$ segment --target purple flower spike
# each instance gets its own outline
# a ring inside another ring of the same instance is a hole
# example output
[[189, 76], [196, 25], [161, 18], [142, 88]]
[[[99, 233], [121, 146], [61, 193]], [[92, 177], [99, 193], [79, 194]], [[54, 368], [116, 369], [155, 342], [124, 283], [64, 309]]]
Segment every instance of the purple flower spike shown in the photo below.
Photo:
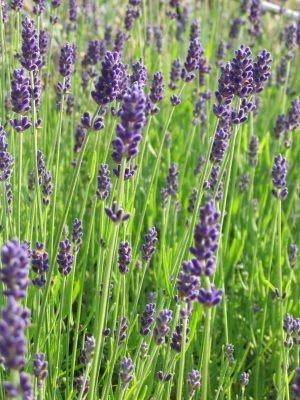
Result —
[[296, 130], [299, 126], [300, 128], [300, 97], [297, 97], [292, 103], [290, 108], [288, 112], [287, 121], [288, 126], [290, 130]]
[[292, 391], [293, 395], [293, 399], [295, 400], [299, 400], [300, 398], [300, 369], [299, 366], [296, 370], [296, 373], [294, 378], [293, 383], [291, 386]]
[[45, 30], [41, 30], [39, 34], [39, 43], [40, 53], [43, 55], [47, 54], [49, 48], [50, 40], [50, 36], [49, 32]]
[[230, 27], [229, 35], [230, 39], [234, 39], [238, 38], [242, 25], [246, 24], [245, 23], [245, 21], [241, 18], [238, 17], [233, 20]]
[[119, 372], [121, 383], [125, 386], [129, 384], [133, 377], [134, 367], [132, 360], [128, 357], [123, 357], [120, 364], [120, 372]]
[[119, 223], [127, 221], [130, 217], [130, 214], [125, 212], [122, 208], [118, 206], [116, 202], [113, 202], [112, 206], [110, 208], [108, 207], [105, 208], [105, 211], [108, 217], [115, 223]]
[[199, 371], [197, 370], [192, 370], [188, 375], [188, 384], [190, 392], [190, 393], [194, 393], [196, 390], [200, 388], [201, 382], [201, 375]]
[[264, 49], [258, 55], [256, 60], [253, 64], [253, 70], [254, 88], [254, 92], [258, 93], [262, 91], [263, 89], [265, 84], [268, 80], [271, 75], [271, 68], [272, 60], [271, 55], [268, 51]]
[[132, 256], [131, 252], [132, 250], [130, 246], [129, 242], [125, 241], [120, 243], [118, 253], [119, 253], [119, 257], [118, 261], [119, 271], [123, 274], [127, 273], [129, 271], [128, 267], [132, 260]]
[[31, 255], [31, 259], [32, 269], [38, 276], [37, 278], [33, 279], [32, 283], [37, 286], [41, 287], [45, 285], [46, 282], [45, 275], [48, 270], [49, 266], [49, 258], [48, 254], [45, 250], [44, 245], [43, 243], [37, 242], [36, 245], [36, 249], [33, 250]]
[[143, 257], [142, 255], [143, 260], [149, 263], [156, 249], [157, 237], [157, 231], [155, 227], [153, 226], [148, 230], [144, 237], [144, 243], [142, 247], [142, 249]]
[[169, 87], [172, 91], [173, 90], [177, 89], [177, 83], [180, 79], [181, 78], [182, 64], [180, 60], [181, 59], [177, 59], [173, 61], [170, 74], [170, 80]]
[[155, 104], [163, 100], [164, 96], [164, 89], [163, 76], [161, 72], [159, 71], [154, 74], [154, 75], [151, 87], [150, 95], [149, 97], [153, 104]]
[[95, 65], [102, 59], [105, 53], [105, 44], [103, 40], [91, 40], [93, 41], [89, 41], [87, 51], [81, 64], [85, 67]]
[[273, 165], [271, 174], [272, 176], [272, 180], [274, 187], [272, 191], [273, 195], [279, 199], [282, 200], [286, 198], [288, 194], [288, 190], [286, 184], [286, 178], [287, 174], [288, 166], [286, 158], [280, 154], [275, 157], [274, 161], [274, 165]]
[[22, 38], [21, 59], [21, 63], [23, 67], [29, 71], [34, 71], [38, 70], [42, 67], [43, 63], [40, 52], [39, 39], [35, 26], [34, 22], [28, 18], [24, 18], [26, 19], [22, 23]]
[[243, 386], [247, 386], [249, 383], [250, 374], [246, 372], [242, 372], [240, 375], [240, 376], [239, 380], [241, 385]]
[[97, 179], [97, 190], [96, 194], [99, 200], [104, 200], [108, 198], [109, 198], [111, 190], [110, 172], [107, 164], [101, 164], [99, 168]]
[[65, 43], [61, 49], [61, 52], [59, 62], [59, 71], [62, 76], [66, 78], [69, 78], [72, 74], [74, 70], [74, 66], [76, 58], [76, 48], [74, 44], [72, 43]]
[[182, 265], [182, 269], [178, 275], [177, 286], [178, 291], [180, 297], [192, 301], [196, 299], [200, 283], [200, 277], [194, 274], [194, 266], [192, 261], [183, 261]]
[[262, 33], [261, 20], [262, 9], [261, 0], [251, 0], [251, 3], [248, 17], [250, 22], [249, 34], [255, 37], [259, 37]]
[[223, 290], [219, 289], [218, 289], [213, 285], [211, 285], [209, 289], [200, 288], [198, 296], [198, 301], [204, 305], [209, 307], [214, 306], [220, 303], [222, 299], [223, 294]]
[[102, 61], [101, 75], [95, 85], [95, 90], [92, 91], [91, 94], [93, 98], [98, 105], [106, 105], [110, 103], [120, 96], [123, 88], [124, 82], [126, 78], [126, 68], [120, 60], [120, 54], [117, 52], [107, 52], [105, 56], [103, 63]]
[[115, 162], [120, 164], [124, 156], [128, 161], [138, 153], [138, 144], [141, 139], [141, 131], [145, 123], [145, 104], [146, 104], [144, 92], [137, 84], [134, 84], [123, 97], [122, 110], [121, 108], [120, 117], [121, 121], [117, 126], [117, 137], [112, 141], [113, 151], [112, 156]]
[[145, 309], [141, 315], [140, 324], [140, 334], [144, 336], [148, 335], [151, 331], [151, 326], [154, 321], [154, 316], [156, 305], [153, 303], [147, 303]]
[[291, 266], [291, 267], [295, 267], [296, 263], [297, 263], [298, 255], [298, 248], [297, 244], [293, 243], [289, 245], [288, 250], [288, 254], [289, 262]]
[[85, 139], [87, 132], [86, 128], [85, 128], [81, 125], [77, 125], [75, 132], [75, 138], [74, 151], [75, 153], [79, 153], [81, 149]]
[[0, 180], [1, 182], [6, 181], [10, 178], [12, 171], [14, 160], [13, 156], [7, 151], [8, 149], [8, 145], [7, 140], [6, 133], [3, 127], [0, 124]]
[[57, 255], [57, 260], [59, 272], [65, 276], [66, 276], [71, 272], [73, 264], [74, 259], [71, 248], [71, 244], [69, 240], [65, 239], [60, 242], [59, 247], [59, 251]]
[[3, 360], [5, 367], [10, 369], [21, 370], [25, 364], [25, 357], [27, 349], [26, 343], [25, 330], [29, 325], [30, 314], [29, 310], [20, 306], [12, 296], [9, 296], [7, 306], [2, 310], [0, 324], [0, 355]]
[[218, 128], [215, 134], [214, 140], [213, 141], [212, 150], [210, 155], [210, 159], [212, 163], [221, 163], [223, 159], [226, 152], [228, 146], [229, 136], [228, 132], [221, 128]]
[[73, 229], [72, 236], [72, 240], [75, 245], [77, 251], [79, 250], [83, 240], [83, 227], [81, 219], [75, 218], [73, 222]]
[[191, 25], [190, 32], [190, 41], [197, 40], [201, 39], [200, 38], [200, 21], [198, 19], [194, 19], [196, 20], [193, 20]]
[[288, 128], [288, 124], [286, 120], [286, 118], [284, 114], [279, 114], [276, 120], [275, 126], [274, 129], [274, 134], [277, 139], [279, 139], [283, 137], [283, 136], [286, 132]]
[[259, 140], [259, 139], [257, 136], [253, 135], [254, 136], [251, 136], [248, 149], [249, 163], [250, 165], [254, 167], [257, 165], [258, 161]]
[[17, 299], [22, 298], [26, 296], [26, 292], [29, 282], [28, 276], [29, 272], [29, 267], [28, 254], [25, 246], [16, 239], [12, 239], [4, 244], [1, 250], [1, 259], [3, 267], [0, 271], [0, 275], [1, 281], [7, 286], [3, 293], [7, 296], [12, 296]]
[[30, 86], [30, 82], [29, 79], [26, 75], [24, 69], [20, 68], [14, 70], [11, 82], [11, 94], [12, 110], [17, 113], [25, 113], [31, 110]]
[[[233, 91], [239, 98], [248, 97], [252, 93], [253, 89], [253, 63], [251, 51], [249, 47], [241, 45], [239, 49], [235, 51], [235, 56], [231, 62], [231, 71], [230, 76], [233, 87]], [[259, 79], [259, 76], [256, 78]]]
[[20, 118], [10, 119], [10, 123], [13, 128], [18, 132], [22, 132], [30, 128], [32, 125], [31, 121], [29, 120], [27, 116], [22, 116], [21, 114]]
[[216, 209], [214, 202], [211, 200], [200, 209], [200, 222], [196, 226], [194, 236], [195, 245], [189, 249], [195, 257], [192, 262], [193, 262], [195, 275], [199, 276], [203, 273], [208, 276], [210, 276], [214, 273], [216, 260], [215, 259], [215, 254], [217, 250], [220, 230], [220, 226], [218, 222], [220, 217], [219, 213]]
[[77, 0], [69, 0], [69, 20], [73, 22], [75, 22], [77, 19], [78, 8], [77, 4]]
[[24, 6], [24, 0], [12, 0], [11, 5], [10, 5], [13, 10], [18, 11], [22, 10]]
[[148, 74], [147, 69], [144, 65], [141, 58], [139, 60], [135, 62], [132, 66], [132, 75], [130, 76], [130, 80], [131, 84], [137, 83], [139, 87], [143, 88], [147, 83], [148, 78]]
[[83, 350], [81, 352], [79, 359], [82, 364], [87, 365], [90, 363], [93, 358], [94, 354], [94, 351], [96, 346], [96, 342], [95, 337], [91, 335], [87, 335], [85, 338], [85, 341]]
[[163, 309], [159, 314], [156, 319], [156, 324], [153, 333], [154, 338], [155, 342], [159, 345], [165, 343], [165, 338], [169, 331], [169, 325], [172, 319], [172, 311], [168, 309]]
[[48, 362], [46, 361], [46, 357], [44, 353], [36, 353], [34, 357], [34, 362], [33, 360], [34, 368], [34, 374], [37, 379], [39, 389], [43, 387], [44, 382], [48, 375]]

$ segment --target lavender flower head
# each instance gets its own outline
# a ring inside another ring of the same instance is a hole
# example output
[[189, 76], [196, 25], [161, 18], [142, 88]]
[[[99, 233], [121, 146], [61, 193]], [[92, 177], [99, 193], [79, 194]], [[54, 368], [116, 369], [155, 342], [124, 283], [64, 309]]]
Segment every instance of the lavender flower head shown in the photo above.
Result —
[[112, 156], [115, 162], [120, 164], [124, 156], [129, 162], [138, 152], [138, 145], [141, 139], [141, 131], [145, 123], [145, 96], [143, 90], [136, 84], [134, 84], [123, 97], [122, 110], [121, 108], [120, 117], [121, 121], [117, 126], [117, 137], [112, 141], [113, 151]]
[[240, 384], [243, 386], [247, 386], [249, 383], [250, 374], [246, 372], [242, 372], [240, 375], [239, 381], [240, 379]]
[[125, 357], [121, 360], [120, 367], [120, 372], [119, 370], [120, 379], [123, 385], [125, 386], [129, 384], [133, 377], [134, 370], [134, 366], [132, 361], [131, 358], [127, 357]]
[[257, 37], [261, 36], [262, 32], [261, 19], [262, 9], [261, 0], [251, 0], [250, 8], [248, 17], [250, 23], [249, 34], [255, 37]]
[[296, 263], [297, 263], [298, 255], [298, 248], [297, 244], [293, 243], [291, 243], [288, 248], [288, 254], [289, 262], [291, 266], [291, 267], [295, 267]]
[[39, 38], [35, 26], [34, 21], [30, 20], [29, 18], [25, 18], [22, 22], [22, 35], [21, 62], [22, 66], [29, 71], [34, 71], [38, 70], [42, 67], [43, 63], [40, 52], [39, 42]]
[[88, 365], [91, 361], [94, 355], [95, 345], [96, 347], [96, 341], [93, 335], [88, 335], [85, 337], [85, 341], [83, 350], [82, 350], [79, 358], [81, 363], [85, 365]]
[[154, 103], [155, 104], [163, 100], [164, 96], [164, 89], [163, 76], [161, 72], [159, 71], [154, 74], [149, 97], [153, 104]]
[[58, 269], [60, 273], [66, 276], [71, 272], [73, 264], [74, 258], [71, 249], [71, 244], [69, 240], [67, 239], [63, 239], [59, 244], [59, 250], [57, 256]]
[[0, 125], [0, 180], [1, 182], [6, 181], [10, 178], [11, 175], [14, 162], [13, 156], [7, 151], [8, 149], [8, 145], [7, 140], [6, 133], [4, 130], [3, 126]]
[[0, 271], [0, 275], [1, 281], [7, 286], [3, 293], [7, 296], [12, 296], [16, 299], [22, 298], [26, 296], [26, 292], [29, 282], [28, 276], [29, 272], [28, 252], [25, 245], [21, 244], [17, 239], [13, 239], [8, 241], [2, 246], [1, 253], [1, 259], [3, 267]]
[[286, 179], [288, 167], [287, 161], [285, 157], [280, 154], [275, 157], [274, 161], [274, 165], [273, 165], [271, 174], [272, 176], [272, 180], [274, 187], [272, 191], [273, 195], [279, 199], [282, 200], [286, 198], [288, 194], [288, 190], [286, 184]]
[[223, 294], [223, 290], [221, 289], [217, 289], [212, 283], [211, 285], [208, 289], [200, 288], [198, 297], [198, 301], [202, 304], [208, 307], [211, 307], [216, 305], [220, 303], [222, 299]]
[[126, 71], [125, 67], [120, 60], [120, 54], [117, 52], [107, 52], [103, 61], [101, 71], [101, 75], [95, 85], [95, 89], [91, 93], [92, 97], [98, 105], [106, 105], [115, 100], [120, 94], [123, 82], [126, 75]]
[[30, 111], [31, 107], [30, 84], [29, 78], [27, 77], [23, 68], [14, 70], [11, 82], [11, 94], [12, 110], [17, 113], [25, 113]]
[[128, 267], [132, 260], [132, 256], [131, 252], [132, 250], [130, 245], [129, 242], [125, 241], [120, 243], [118, 253], [119, 253], [119, 257], [118, 261], [119, 271], [123, 274], [128, 272]]
[[300, 370], [299, 366], [296, 370], [296, 373], [294, 378], [293, 383], [291, 386], [292, 391], [293, 395], [293, 400], [299, 400], [300, 398]]
[[174, 60], [171, 67], [170, 78], [169, 88], [174, 91], [177, 87], [177, 82], [180, 80], [181, 76], [182, 64], [180, 59], [179, 58]]
[[109, 198], [111, 190], [110, 172], [107, 164], [101, 164], [99, 168], [97, 179], [97, 190], [96, 194], [98, 199], [103, 200]]
[[196, 390], [200, 388], [201, 382], [201, 375], [199, 371], [197, 370], [192, 370], [188, 375], [188, 380], [187, 380], [190, 392], [190, 393], [194, 393]]
[[37, 379], [38, 385], [39, 388], [43, 387], [44, 382], [48, 375], [48, 362], [46, 361], [46, 357], [44, 353], [36, 353], [34, 356], [34, 362], [33, 360], [34, 370], [34, 374]]
[[181, 270], [178, 276], [177, 283], [177, 287], [180, 298], [187, 299], [188, 301], [192, 301], [196, 299], [199, 291], [200, 280], [199, 276], [195, 275], [194, 265], [192, 261], [183, 261]]
[[0, 324], [0, 356], [3, 360], [5, 367], [11, 369], [21, 370], [25, 364], [25, 358], [27, 347], [25, 333], [26, 328], [29, 326], [30, 313], [28, 309], [21, 307], [12, 296], [9, 296], [6, 307], [2, 310]]
[[142, 249], [143, 257], [142, 255], [143, 260], [149, 263], [156, 249], [157, 237], [157, 231], [155, 227], [153, 226], [148, 230], [144, 237], [144, 243], [142, 247]]
[[111, 207], [105, 207], [105, 211], [108, 217], [115, 223], [121, 223], [126, 221], [130, 218], [130, 214], [126, 212], [115, 202], [114, 201]]
[[142, 59], [138, 59], [133, 65], [132, 63], [132, 75], [130, 76], [130, 80], [131, 84], [134, 84], [135, 82], [142, 88], [147, 84], [148, 76], [147, 68], [145, 66], [142, 61]]
[[159, 314], [156, 319], [156, 324], [153, 333], [154, 338], [155, 342], [159, 345], [163, 344], [165, 342], [165, 338], [169, 331], [169, 325], [172, 319], [172, 311], [168, 309], [163, 309]]
[[32, 251], [31, 255], [31, 259], [32, 269], [38, 276], [32, 280], [33, 284], [40, 287], [44, 286], [46, 282], [45, 275], [48, 270], [49, 266], [49, 257], [47, 252], [45, 251], [44, 244], [40, 242], [36, 242], [36, 248]]
[[290, 130], [295, 130], [300, 127], [300, 97], [297, 97], [292, 103], [290, 108], [288, 112], [287, 119], [287, 123]]
[[258, 161], [258, 155], [259, 143], [259, 139], [257, 136], [253, 135], [254, 136], [251, 136], [248, 149], [249, 162], [251, 166], [255, 167], [257, 165]]
[[195, 228], [194, 239], [195, 245], [189, 249], [195, 257], [193, 260], [195, 275], [199, 276], [203, 273], [208, 276], [210, 276], [214, 273], [216, 260], [215, 259], [215, 254], [217, 250], [220, 230], [220, 226], [218, 222], [220, 217], [220, 215], [215, 206], [213, 199], [200, 208], [200, 221]]
[[59, 62], [59, 71], [61, 75], [65, 78], [69, 78], [72, 74], [74, 70], [74, 66], [76, 58], [76, 49], [75, 44], [71, 43], [65, 43], [61, 49], [61, 52]]
[[144, 336], [145, 336], [150, 333], [151, 329], [151, 326], [154, 321], [154, 317], [155, 309], [156, 308], [155, 303], [147, 303], [145, 309], [141, 315], [140, 324], [140, 334]]
[[81, 219], [75, 218], [73, 224], [72, 240], [76, 247], [77, 252], [78, 251], [82, 243], [83, 237], [83, 228]]

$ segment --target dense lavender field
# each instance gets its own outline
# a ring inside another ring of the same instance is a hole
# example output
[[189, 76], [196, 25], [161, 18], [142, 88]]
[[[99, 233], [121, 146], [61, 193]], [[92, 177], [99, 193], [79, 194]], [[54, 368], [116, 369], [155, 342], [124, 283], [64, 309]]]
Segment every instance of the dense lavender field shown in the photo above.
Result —
[[300, 284], [298, 248], [300, 237], [300, 139], [300, 1], [158, 0], [0, 0], [0, 110], [0, 252], [0, 399], [49, 400], [161, 400], [300, 399]]

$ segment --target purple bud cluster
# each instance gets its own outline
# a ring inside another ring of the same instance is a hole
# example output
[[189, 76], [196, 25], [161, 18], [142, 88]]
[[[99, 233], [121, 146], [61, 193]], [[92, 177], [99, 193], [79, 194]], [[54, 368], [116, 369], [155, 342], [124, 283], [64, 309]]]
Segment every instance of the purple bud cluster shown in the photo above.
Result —
[[46, 281], [45, 275], [48, 270], [49, 266], [49, 257], [47, 252], [45, 251], [44, 244], [40, 242], [36, 242], [36, 247], [31, 253], [31, 261], [32, 269], [38, 276], [32, 280], [33, 284], [39, 287], [41, 287], [45, 285]]
[[7, 140], [6, 133], [3, 127], [3, 126], [0, 125], [0, 180], [1, 182], [6, 181], [8, 181], [11, 175], [14, 162], [14, 158], [13, 157], [8, 151], [8, 145]]
[[[262, 50], [253, 62], [251, 51], [249, 47], [242, 45], [235, 53], [235, 57], [228, 63], [221, 65], [221, 74], [218, 83], [218, 89], [216, 92], [217, 105], [216, 103], [213, 108], [214, 112], [220, 120], [221, 125], [229, 126], [232, 124], [239, 124], [246, 121], [250, 112], [255, 110], [255, 105], [250, 98], [253, 95], [262, 91], [271, 74], [270, 71], [272, 59], [270, 54], [267, 50]], [[231, 104], [235, 95], [241, 99], [239, 109], [234, 109]]]
[[93, 335], [88, 335], [85, 337], [85, 341], [84, 346], [80, 354], [80, 355], [79, 359], [82, 364], [87, 365], [91, 362], [94, 355], [94, 353], [96, 345], [96, 341]]
[[25, 366], [25, 359], [27, 348], [25, 333], [25, 331], [29, 325], [30, 321], [30, 311], [26, 308], [21, 307], [13, 296], [9, 296], [6, 306], [1, 310], [0, 331], [0, 355], [6, 368], [20, 371]]
[[149, 263], [155, 252], [158, 238], [157, 237], [157, 231], [155, 227], [153, 226], [148, 230], [144, 237], [144, 242], [142, 246], [142, 257], [145, 262]]
[[144, 88], [144, 87], [147, 83], [148, 77], [148, 72], [146, 67], [143, 63], [142, 59], [138, 59], [135, 63], [132, 64], [132, 73], [130, 76], [130, 83], [132, 84], [137, 83], [139, 87]]
[[156, 307], [155, 303], [150, 303], [146, 304], [145, 308], [141, 316], [140, 321], [140, 334], [144, 336], [148, 335], [151, 331], [151, 326], [154, 321], [154, 315]]
[[199, 371], [197, 370], [192, 370], [192, 371], [188, 373], [188, 380], [187, 380], [189, 388], [190, 393], [193, 394], [196, 390], [200, 388], [201, 384], [201, 375]]
[[23, 67], [29, 71], [34, 71], [38, 70], [42, 67], [43, 63], [41, 56], [39, 42], [39, 37], [36, 30], [34, 22], [28, 18], [25, 18], [22, 22], [22, 37], [21, 58], [20, 60]]
[[272, 176], [272, 180], [274, 187], [272, 191], [273, 195], [277, 198], [281, 200], [285, 199], [286, 198], [288, 194], [288, 190], [286, 184], [286, 179], [288, 168], [288, 166], [286, 158], [280, 154], [274, 158], [274, 164], [272, 168], [271, 174]]
[[300, 369], [299, 366], [296, 370], [295, 376], [293, 380], [293, 382], [291, 386], [293, 396], [293, 400], [299, 400], [300, 398]]
[[107, 164], [101, 164], [98, 171], [97, 182], [97, 189], [96, 194], [98, 199], [103, 200], [108, 199], [110, 195], [111, 189], [110, 173], [109, 168]]
[[108, 217], [115, 223], [121, 223], [126, 221], [130, 218], [130, 214], [126, 212], [115, 202], [114, 201], [111, 207], [105, 207], [105, 211]]
[[118, 263], [119, 271], [123, 274], [127, 273], [129, 271], [128, 267], [132, 260], [132, 253], [131, 255], [132, 250], [130, 245], [128, 241], [123, 241], [125, 242], [121, 242], [119, 246], [118, 253], [119, 254]]
[[104, 57], [105, 53], [105, 44], [103, 40], [92, 40], [88, 42], [88, 47], [85, 55], [82, 61], [82, 65], [85, 67], [97, 65], [96, 64]]
[[158, 345], [165, 343], [165, 340], [170, 328], [169, 329], [169, 325], [172, 319], [172, 311], [168, 309], [163, 309], [165, 310], [160, 311], [159, 315], [156, 318], [156, 322], [155, 327], [153, 331], [153, 336], [156, 343]]
[[145, 111], [146, 99], [143, 91], [137, 84], [131, 85], [131, 87], [123, 97], [122, 108], [120, 112], [120, 121], [117, 127], [117, 137], [112, 141], [113, 150], [112, 157], [116, 163], [120, 164], [124, 156], [128, 162], [130, 160], [138, 154], [138, 145], [142, 137], [140, 132], [145, 124]]
[[76, 251], [78, 251], [82, 243], [83, 239], [83, 227], [81, 219], [75, 218], [73, 222], [72, 240], [75, 246]]
[[34, 374], [37, 379], [38, 387], [42, 389], [44, 382], [48, 375], [48, 362], [46, 361], [46, 357], [44, 353], [36, 353], [34, 356], [33, 367], [34, 365]]
[[11, 296], [17, 299], [24, 298], [26, 295], [27, 288], [29, 284], [29, 280], [28, 276], [29, 272], [29, 266], [28, 253], [25, 245], [21, 243], [16, 239], [12, 239], [4, 244], [1, 250], [2, 269], [0, 269], [0, 279], [6, 286], [3, 292], [5, 296]]
[[218, 246], [220, 230], [219, 220], [220, 216], [219, 212], [216, 210], [214, 202], [211, 200], [200, 208], [200, 222], [195, 226], [194, 239], [194, 246], [189, 249], [194, 257], [191, 261], [184, 261], [180, 272], [178, 276], [177, 287], [180, 296], [189, 302], [197, 299], [201, 303], [207, 306], [213, 306], [221, 302], [223, 291], [217, 288], [212, 284], [206, 288], [200, 287], [200, 278], [202, 274], [208, 277], [214, 275], [216, 264], [216, 260], [215, 256]]
[[124, 386], [127, 386], [129, 384], [133, 377], [134, 369], [134, 365], [132, 360], [128, 357], [123, 357], [120, 364], [120, 369], [119, 374], [121, 382]]
[[66, 276], [71, 272], [74, 260], [74, 257], [72, 253], [71, 244], [69, 240], [67, 239], [63, 239], [59, 244], [59, 250], [57, 256], [58, 269], [61, 274], [65, 276]]
[[248, 17], [250, 25], [249, 32], [249, 34], [253, 36], [253, 37], [257, 37], [261, 36], [262, 32], [262, 23], [261, 19], [262, 11], [262, 7], [261, 0], [251, 0]]
[[120, 53], [115, 51], [116, 52], [109, 52], [108, 50], [102, 63], [101, 75], [95, 85], [95, 89], [91, 93], [94, 100], [98, 105], [106, 105], [110, 103], [120, 96], [124, 83], [127, 78], [126, 69], [124, 65], [120, 60]]

